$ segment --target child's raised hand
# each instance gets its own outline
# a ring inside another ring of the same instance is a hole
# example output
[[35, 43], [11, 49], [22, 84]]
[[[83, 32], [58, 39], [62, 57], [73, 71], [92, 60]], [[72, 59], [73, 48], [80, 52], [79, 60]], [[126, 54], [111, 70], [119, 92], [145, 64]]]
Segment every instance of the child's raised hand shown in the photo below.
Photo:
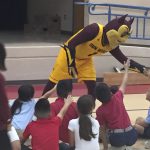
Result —
[[70, 105], [73, 101], [73, 99], [71, 95], [67, 95], [69, 96], [65, 99], [65, 105]]
[[130, 65], [130, 59], [127, 59], [126, 63], [125, 61], [124, 64], [124, 69], [127, 70], [128, 70], [128, 69]]
[[148, 67], [144, 68], [144, 72], [143, 70], [144, 75], [150, 78], [150, 68]]

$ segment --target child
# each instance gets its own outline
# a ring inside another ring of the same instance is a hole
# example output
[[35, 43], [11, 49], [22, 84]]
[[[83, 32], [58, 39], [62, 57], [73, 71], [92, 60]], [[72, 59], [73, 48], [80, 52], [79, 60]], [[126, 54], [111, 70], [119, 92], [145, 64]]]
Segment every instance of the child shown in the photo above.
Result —
[[[138, 133], [142, 138], [145, 138], [150, 139], [150, 108], [149, 108], [147, 117], [145, 119], [141, 117], [139, 117], [137, 118], [134, 126]], [[146, 96], [146, 100], [150, 101], [150, 88], [147, 92]]]
[[50, 110], [49, 101], [46, 99], [40, 99], [37, 103], [35, 107], [35, 116], [37, 117], [37, 121], [33, 121], [30, 123], [29, 123], [24, 132], [23, 137], [23, 142], [27, 140], [31, 134], [32, 138], [31, 140], [32, 145], [32, 149], [35, 150], [58, 150], [59, 148], [59, 128], [61, 124], [63, 118], [68, 108], [72, 102], [72, 99], [70, 95], [69, 95], [65, 101], [65, 103], [64, 105], [56, 117], [50, 117]]
[[[10, 110], [8, 105], [8, 101], [5, 89], [5, 80], [2, 74], [0, 72], [0, 149], [3, 148], [3, 150], [11, 150], [11, 146], [9, 138], [7, 134], [7, 127], [10, 123]], [[0, 71], [5, 71], [6, 69], [5, 65], [6, 51], [4, 45], [0, 43]]]
[[19, 87], [18, 92], [18, 97], [13, 104], [11, 108], [12, 118], [12, 124], [17, 131], [21, 139], [22, 133], [26, 127], [29, 122], [31, 122], [34, 114], [34, 109], [36, 102], [33, 98], [34, 96], [34, 89], [32, 85], [23, 85]]
[[137, 133], [135, 129], [132, 126], [128, 115], [123, 102], [123, 95], [125, 91], [126, 86], [128, 77], [128, 69], [130, 62], [128, 59], [124, 66], [125, 68], [125, 72], [122, 83], [120, 86], [118, 91], [114, 94], [112, 94], [110, 89], [108, 85], [104, 83], [101, 83], [97, 85], [96, 90], [96, 98], [103, 104], [97, 109], [96, 113], [97, 119], [99, 122], [101, 126], [101, 136], [104, 148], [104, 150], [106, 150], [108, 149], [108, 145], [106, 137], [107, 137], [106, 132], [107, 130], [108, 132], [108, 136], [110, 143], [113, 147], [117, 147], [120, 148], [124, 146], [130, 146], [134, 144], [136, 142], [137, 138]]
[[[68, 79], [64, 80], [60, 80], [57, 85], [56, 89], [58, 98], [57, 97], [56, 101], [50, 104], [51, 108], [51, 112], [53, 116], [57, 116], [57, 115], [63, 106], [65, 102], [65, 100], [68, 96], [68, 95], [72, 94], [72, 80]], [[69, 143], [68, 126], [70, 120], [73, 119], [77, 118], [78, 116], [77, 110], [76, 108], [76, 104], [77, 103], [73, 102], [72, 103], [69, 107], [63, 119], [62, 123], [60, 127], [59, 134], [59, 139], [64, 142], [67, 143]]]
[[70, 137], [70, 141], [69, 143], [73, 150], [75, 149], [76, 150], [98, 150], [100, 149], [99, 144], [99, 125], [98, 121], [94, 119], [91, 115], [94, 108], [93, 97], [90, 95], [84, 95], [79, 98], [77, 102], [77, 107], [79, 114], [79, 118], [75, 119], [73, 119], [69, 122], [69, 126], [68, 126]]

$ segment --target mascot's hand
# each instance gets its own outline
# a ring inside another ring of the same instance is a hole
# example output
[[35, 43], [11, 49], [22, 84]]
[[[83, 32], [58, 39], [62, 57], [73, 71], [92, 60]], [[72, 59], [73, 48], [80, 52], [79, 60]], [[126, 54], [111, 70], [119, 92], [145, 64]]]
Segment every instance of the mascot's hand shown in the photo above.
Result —
[[144, 75], [150, 78], [150, 68], [149, 67], [145, 67], [143, 73]]

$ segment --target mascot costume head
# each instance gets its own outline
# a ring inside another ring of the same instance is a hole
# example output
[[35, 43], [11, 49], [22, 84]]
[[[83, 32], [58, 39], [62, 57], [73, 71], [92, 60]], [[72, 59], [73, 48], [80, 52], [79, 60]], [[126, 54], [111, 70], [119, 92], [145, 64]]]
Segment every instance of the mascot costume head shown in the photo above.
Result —
[[133, 22], [134, 18], [133, 18], [128, 21], [124, 19], [128, 16], [126, 15], [125, 15], [119, 18], [117, 18], [111, 21], [107, 24], [105, 25], [104, 30], [104, 43], [109, 43], [109, 44], [112, 49], [116, 48], [120, 44], [125, 42], [129, 37], [132, 31], [131, 29], [131, 25]]

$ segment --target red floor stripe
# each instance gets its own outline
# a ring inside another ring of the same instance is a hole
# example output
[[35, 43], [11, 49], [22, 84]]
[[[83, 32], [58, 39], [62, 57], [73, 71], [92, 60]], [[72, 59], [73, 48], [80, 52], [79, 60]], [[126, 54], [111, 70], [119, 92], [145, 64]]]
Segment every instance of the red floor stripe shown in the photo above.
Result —
[[147, 85], [131, 85], [127, 86], [126, 93], [129, 94], [145, 94], [146, 92], [150, 87], [150, 85], [146, 84]]
[[[147, 89], [150, 88], [150, 85], [129, 85], [128, 87], [127, 85], [126, 94], [142, 94], [146, 93]], [[80, 96], [87, 93], [87, 92], [86, 88], [84, 84], [80, 84], [76, 83], [74, 85], [73, 91], [73, 95], [76, 96]], [[9, 99], [12, 99], [17, 97], [17, 91], [19, 86], [17, 85], [12, 85], [14, 86], [10, 85], [12, 86], [6, 86], [6, 88], [7, 94]], [[35, 97], [40, 97], [42, 93], [42, 91], [44, 87], [44, 85], [34, 85], [35, 91]], [[52, 95], [55, 96], [56, 96], [56, 94]]]

